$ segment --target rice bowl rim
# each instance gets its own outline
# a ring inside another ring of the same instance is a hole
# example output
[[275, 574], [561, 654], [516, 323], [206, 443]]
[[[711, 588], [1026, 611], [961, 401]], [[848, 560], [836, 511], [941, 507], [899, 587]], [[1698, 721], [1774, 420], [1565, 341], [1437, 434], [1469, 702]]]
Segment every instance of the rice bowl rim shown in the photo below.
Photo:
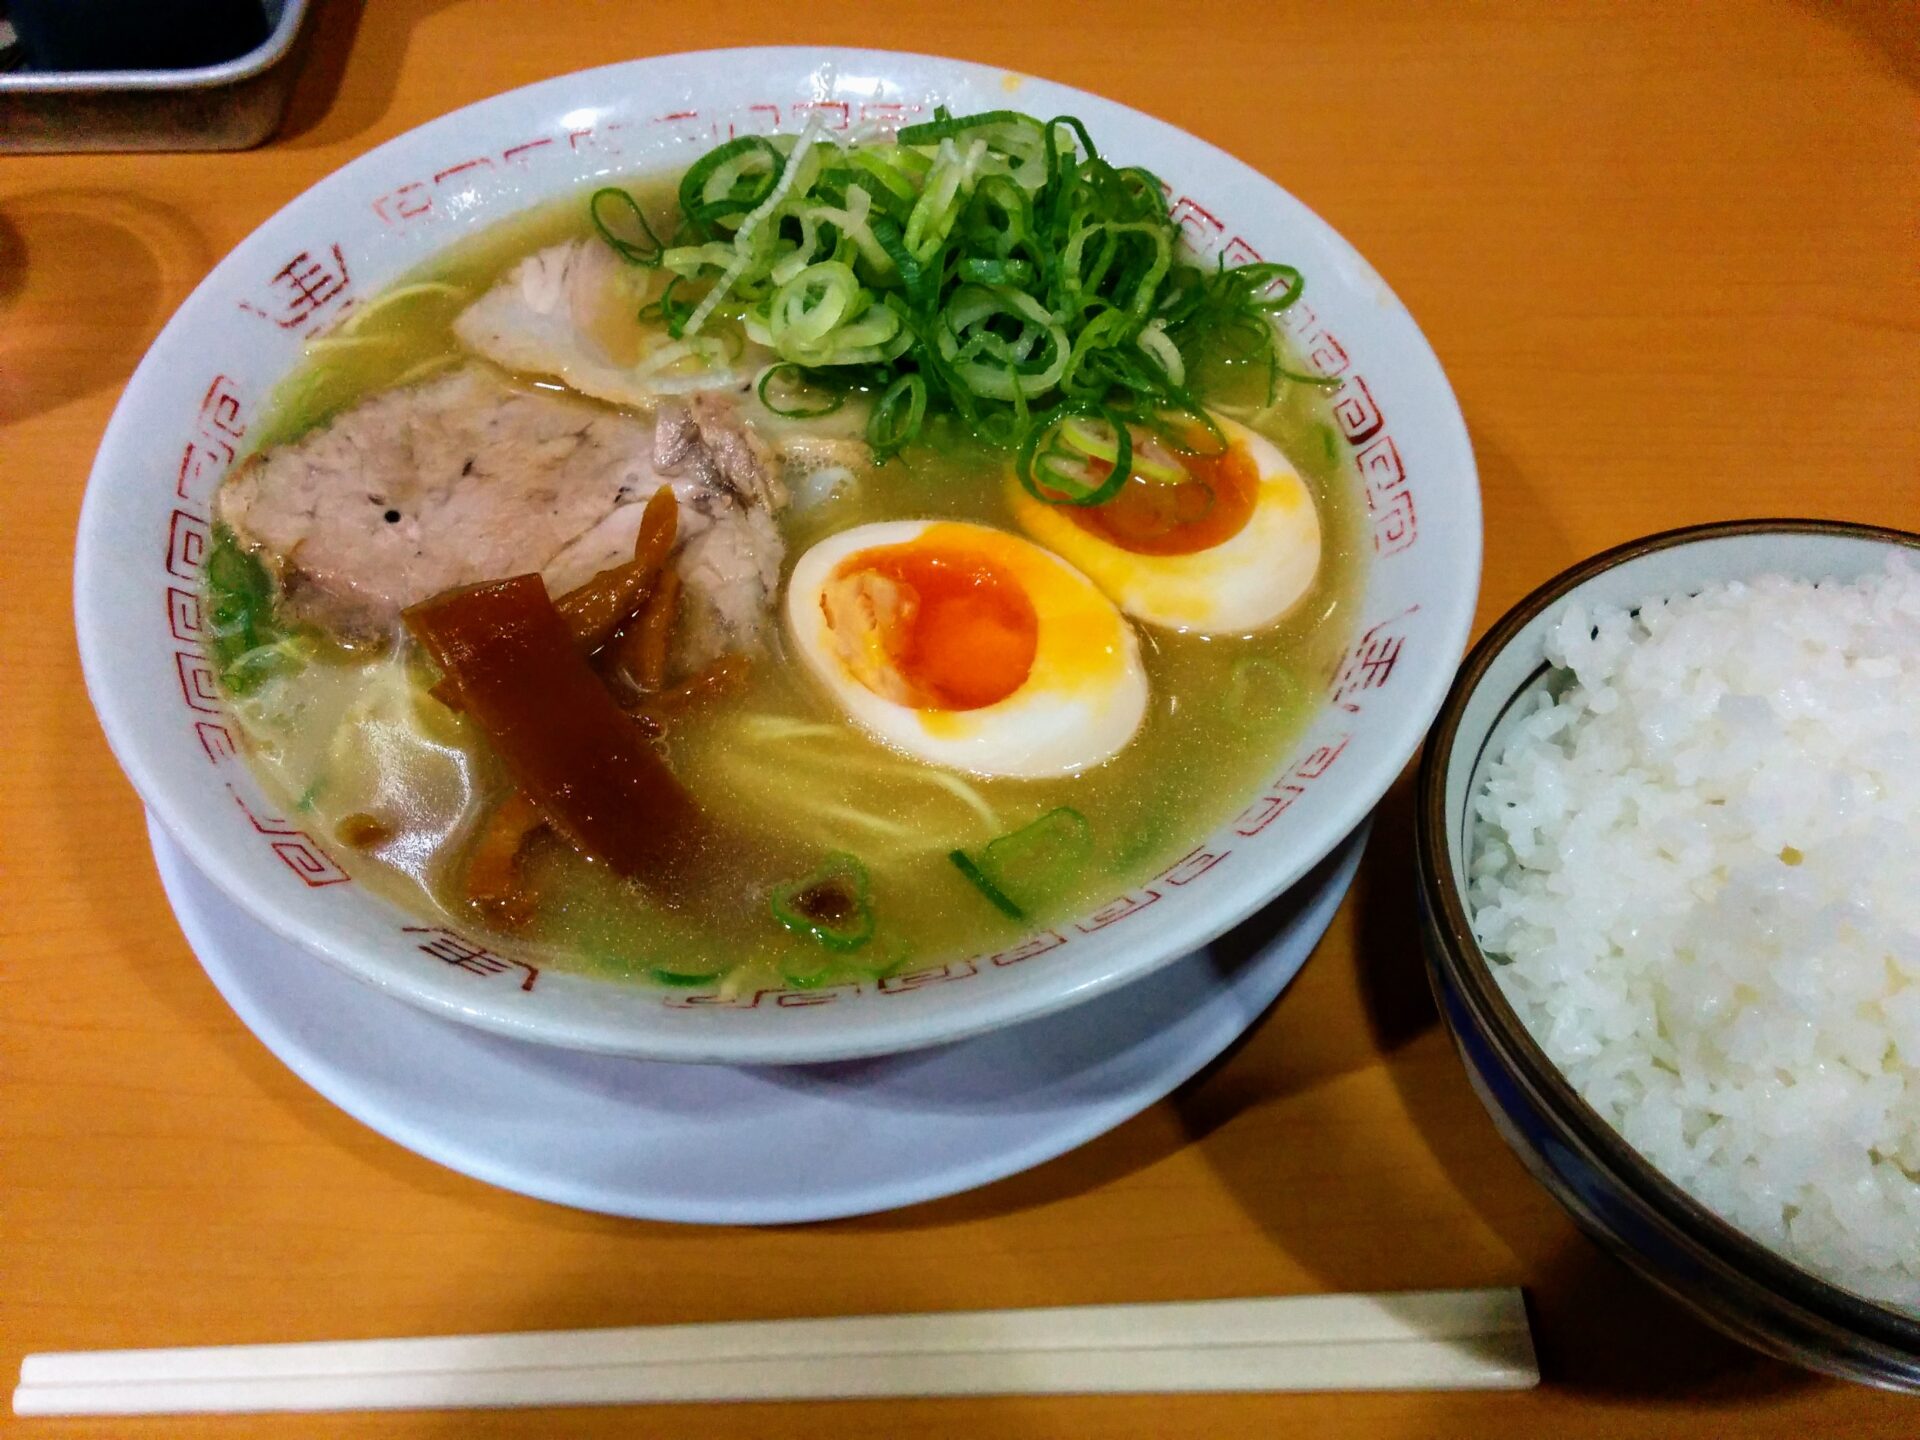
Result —
[[[1920, 1321], [1822, 1278], [1745, 1233], [1694, 1198], [1645, 1158], [1581, 1096], [1532, 1035], [1493, 977], [1491, 964], [1476, 938], [1450, 862], [1455, 850], [1446, 821], [1446, 782], [1462, 743], [1461, 723], [1490, 668], [1527, 625], [1605, 572], [1659, 551], [1746, 537], [1831, 536], [1876, 542], [1920, 560], [1920, 534], [1869, 524], [1799, 518], [1771, 518], [1702, 524], [1665, 531], [1616, 545], [1564, 570], [1526, 595], [1489, 628], [1464, 659], [1423, 749], [1416, 780], [1414, 838], [1417, 885], [1425, 905], [1426, 929], [1463, 1004], [1510, 1079], [1591, 1165], [1703, 1250], [1726, 1274], [1716, 1275], [1787, 1299], [1825, 1321], [1920, 1357]], [[1469, 763], [1475, 769], [1501, 719], [1550, 667], [1545, 661], [1522, 679], [1481, 735], [1465, 737], [1477, 747]]]

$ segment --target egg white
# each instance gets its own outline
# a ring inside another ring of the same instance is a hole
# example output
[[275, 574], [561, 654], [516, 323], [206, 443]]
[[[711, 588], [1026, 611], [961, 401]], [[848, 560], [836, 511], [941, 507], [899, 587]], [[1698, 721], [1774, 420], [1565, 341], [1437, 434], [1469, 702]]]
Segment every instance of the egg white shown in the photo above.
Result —
[[[1149, 691], [1135, 633], [1109, 599], [1069, 564], [1019, 536], [990, 527], [949, 521], [890, 521], [855, 527], [816, 544], [798, 560], [788, 583], [785, 623], [794, 651], [853, 721], [886, 746], [930, 763], [982, 776], [1041, 778], [1077, 773], [1110, 757], [1129, 743], [1145, 716]], [[969, 710], [920, 709], [876, 694], [849, 669], [836, 647], [821, 599], [842, 562], [863, 551], [913, 542], [931, 529], [942, 545], [959, 540], [1013, 573], [1034, 606], [1038, 623], [1034, 658], [1025, 682], [999, 702]]]
[[1260, 476], [1253, 509], [1242, 529], [1217, 546], [1190, 554], [1150, 555], [1130, 551], [1077, 525], [1065, 508], [1037, 501], [1010, 477], [1007, 489], [1016, 521], [1031, 537], [1081, 570], [1128, 614], [1155, 625], [1181, 632], [1248, 634], [1276, 623], [1306, 595], [1319, 569], [1323, 541], [1315, 504], [1301, 477], [1276, 446], [1241, 424], [1215, 417], [1230, 444], [1248, 451]]

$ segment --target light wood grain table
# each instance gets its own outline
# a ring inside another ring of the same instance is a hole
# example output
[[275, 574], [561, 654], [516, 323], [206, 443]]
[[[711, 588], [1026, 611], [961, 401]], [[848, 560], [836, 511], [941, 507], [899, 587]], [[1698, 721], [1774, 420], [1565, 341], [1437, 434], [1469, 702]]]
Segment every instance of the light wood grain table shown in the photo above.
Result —
[[576, 1214], [463, 1179], [367, 1132], [294, 1080], [233, 1018], [193, 961], [160, 895], [137, 804], [94, 725], [77, 668], [69, 608], [71, 540], [88, 465], [117, 394], [148, 341], [209, 265], [284, 202], [369, 146], [453, 107], [538, 78], [640, 54], [750, 43], [855, 43], [943, 52], [1057, 78], [1143, 107], [1242, 157], [1303, 198], [1371, 258], [1419, 318], [1453, 379], [1473, 433], [1487, 499], [1483, 624], [1555, 569], [1613, 542], [1676, 524], [1777, 513], [1920, 525], [1920, 23], [1911, 4], [1404, 5], [1397, 3], [845, 3], [720, 3], [325, 3], [288, 127], [271, 146], [248, 155], [0, 158], [0, 539], [6, 668], [0, 717], [0, 1372], [29, 1350], [1519, 1283], [1533, 1298], [1546, 1383], [1533, 1394], [969, 1400], [286, 1420], [9, 1422], [23, 1435], [1108, 1436], [1914, 1436], [1920, 1403], [1818, 1380], [1757, 1358], [1693, 1323], [1598, 1255], [1505, 1151], [1468, 1089], [1427, 999], [1414, 930], [1405, 787], [1386, 802], [1358, 883], [1316, 958], [1245, 1046], [1201, 1081], [1076, 1154], [973, 1194], [872, 1219], [763, 1231], [679, 1228]]

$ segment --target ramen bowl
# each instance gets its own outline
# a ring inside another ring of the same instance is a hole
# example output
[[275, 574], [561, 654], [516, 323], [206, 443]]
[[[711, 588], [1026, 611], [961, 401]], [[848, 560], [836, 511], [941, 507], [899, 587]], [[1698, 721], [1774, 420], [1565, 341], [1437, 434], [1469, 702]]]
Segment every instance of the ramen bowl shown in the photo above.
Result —
[[[1212, 939], [1293, 884], [1359, 824], [1416, 747], [1464, 647], [1477, 590], [1480, 543], [1478, 484], [1464, 424], [1441, 369], [1413, 320], [1367, 263], [1308, 209], [1255, 171], [1175, 128], [1095, 95], [977, 65], [899, 53], [757, 48], [662, 57], [570, 75], [480, 102], [391, 141], [313, 186], [242, 242], [179, 309], [133, 377], [102, 442], [84, 505], [76, 557], [76, 622], [87, 683], [110, 744], [149, 810], [224, 893], [278, 933], [396, 997], [453, 1019], [528, 1041], [669, 1060], [744, 1063], [819, 1061], [898, 1051], [964, 1037], [1071, 1005], [1143, 975]], [[1327, 383], [1343, 469], [1367, 508], [1366, 576], [1349, 646], [1326, 676], [1319, 714], [1226, 823], [1152, 879], [993, 953], [960, 955], [853, 985], [668, 991], [561, 972], [492, 935], [422, 920], [355, 883], [352, 860], [257, 786], [204, 648], [198, 576], [210, 542], [210, 498], [309, 337], [461, 237], [609, 177], [677, 169], [730, 135], [907, 123], [943, 104], [960, 113], [1009, 104], [1032, 114], [1077, 113], [1106, 146], [1167, 178], [1171, 211], [1202, 262], [1283, 258], [1309, 275], [1307, 297], [1285, 314], [1295, 349]]]

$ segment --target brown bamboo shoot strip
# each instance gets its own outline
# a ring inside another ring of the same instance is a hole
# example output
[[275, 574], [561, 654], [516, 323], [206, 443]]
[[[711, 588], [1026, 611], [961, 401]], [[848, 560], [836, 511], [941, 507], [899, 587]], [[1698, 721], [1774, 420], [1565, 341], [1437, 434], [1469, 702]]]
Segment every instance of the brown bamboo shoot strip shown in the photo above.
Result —
[[467, 713], [480, 726], [512, 777], [565, 837], [618, 872], [678, 897], [692, 888], [715, 837], [710, 823], [588, 664], [537, 574], [448, 591], [405, 612], [406, 624], [458, 687]]
[[645, 604], [657, 581], [676, 536], [678, 508], [671, 486], [663, 484], [648, 501], [637, 533], [633, 559], [623, 564], [603, 571], [557, 600], [557, 605], [575, 639], [588, 654], [598, 650]]
[[[677, 532], [678, 503], [669, 485], [663, 485], [648, 501], [637, 535], [633, 559], [603, 571], [564, 595], [556, 603], [576, 643], [590, 654], [601, 648], [645, 603], [672, 548]], [[455, 711], [463, 708], [457, 684], [445, 675], [428, 690], [434, 698]]]
[[664, 681], [673, 625], [677, 615], [680, 587], [677, 574], [668, 574], [641, 610], [638, 622], [622, 639], [622, 651], [616, 658], [636, 684], [644, 691], [657, 691]]
[[528, 886], [522, 860], [527, 842], [547, 819], [523, 790], [515, 789], [489, 814], [471, 852], [463, 878], [467, 899], [495, 923], [516, 929], [530, 920], [537, 901]]

